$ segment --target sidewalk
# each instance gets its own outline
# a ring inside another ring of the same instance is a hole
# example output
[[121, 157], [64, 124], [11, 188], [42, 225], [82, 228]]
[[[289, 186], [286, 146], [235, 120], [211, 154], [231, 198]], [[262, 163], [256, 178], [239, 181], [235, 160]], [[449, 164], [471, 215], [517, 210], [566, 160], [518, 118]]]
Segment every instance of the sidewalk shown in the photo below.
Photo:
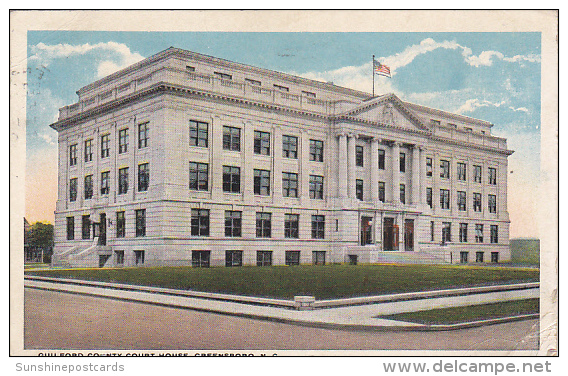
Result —
[[88, 283], [82, 284], [76, 281], [74, 284], [26, 279], [24, 284], [25, 288], [32, 288], [117, 299], [135, 302], [216, 313], [316, 327], [340, 329], [371, 330], [442, 330], [455, 329], [529, 318], [538, 318], [538, 315], [462, 324], [432, 326], [377, 318], [376, 316], [424, 310], [490, 303], [539, 297], [539, 288], [531, 288], [480, 293], [458, 296], [444, 296], [410, 300], [405, 300], [313, 310], [295, 310], [281, 307], [242, 303], [228, 300], [215, 300], [189, 296], [169, 294], [154, 288], [144, 287], [142, 292], [140, 288], [132, 285], [132, 289], [119, 285], [121, 289], [95, 286]]

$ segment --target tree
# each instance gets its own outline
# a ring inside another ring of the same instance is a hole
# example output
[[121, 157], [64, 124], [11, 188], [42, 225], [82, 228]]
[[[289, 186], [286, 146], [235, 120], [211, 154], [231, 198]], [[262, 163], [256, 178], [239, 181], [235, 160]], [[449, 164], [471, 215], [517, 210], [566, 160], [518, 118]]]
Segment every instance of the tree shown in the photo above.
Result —
[[50, 262], [54, 241], [54, 227], [51, 223], [36, 222], [29, 227], [29, 228], [24, 234], [24, 243], [29, 250], [43, 250], [44, 258], [44, 262]]

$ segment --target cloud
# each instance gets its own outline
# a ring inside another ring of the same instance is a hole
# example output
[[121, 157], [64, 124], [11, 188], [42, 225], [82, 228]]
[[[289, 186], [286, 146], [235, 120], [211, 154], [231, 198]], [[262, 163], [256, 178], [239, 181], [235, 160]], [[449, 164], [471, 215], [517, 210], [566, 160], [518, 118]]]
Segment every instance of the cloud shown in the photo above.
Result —
[[99, 58], [97, 72], [99, 77], [103, 77], [144, 59], [144, 57], [138, 53], [131, 51], [129, 47], [124, 44], [110, 41], [112, 42], [103, 42], [95, 44], [86, 43], [81, 45], [60, 44], [54, 45], [47, 45], [41, 42], [31, 48], [32, 55], [28, 58], [32, 61], [35, 61], [46, 68], [54, 59], [66, 58], [99, 53]]
[[57, 140], [52, 137], [51, 135], [45, 134], [38, 134], [38, 137], [43, 140], [48, 144], [53, 146], [57, 145]]
[[514, 108], [513, 106], [511, 106], [508, 108], [516, 112], [519, 111], [520, 111], [524, 112], [528, 114], [531, 112], [525, 107]]

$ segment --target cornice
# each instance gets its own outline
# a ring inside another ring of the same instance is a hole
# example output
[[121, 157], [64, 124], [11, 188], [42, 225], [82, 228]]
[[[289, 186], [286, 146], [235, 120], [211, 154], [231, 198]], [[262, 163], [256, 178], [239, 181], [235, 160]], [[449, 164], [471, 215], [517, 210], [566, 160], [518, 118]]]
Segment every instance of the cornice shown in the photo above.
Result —
[[286, 113], [308, 118], [315, 118], [329, 121], [329, 116], [326, 114], [300, 110], [289, 107], [281, 106], [265, 102], [258, 101], [196, 89], [163, 82], [159, 82], [139, 92], [120, 98], [81, 112], [77, 114], [51, 124], [50, 127], [56, 130], [60, 130], [66, 127], [67, 125], [86, 120], [91, 117], [100, 115], [128, 105], [139, 100], [156, 95], [159, 93], [170, 93], [175, 95], [184, 96], [192, 95], [233, 104], [238, 104], [246, 106], [251, 106], [271, 111], [277, 111], [282, 113]]
[[402, 102], [411, 108], [413, 107], [428, 114], [440, 116], [445, 118], [449, 118], [458, 121], [480, 125], [488, 127], [493, 127], [493, 124], [487, 121], [482, 120], [474, 118], [445, 111], [424, 106], [409, 102]]

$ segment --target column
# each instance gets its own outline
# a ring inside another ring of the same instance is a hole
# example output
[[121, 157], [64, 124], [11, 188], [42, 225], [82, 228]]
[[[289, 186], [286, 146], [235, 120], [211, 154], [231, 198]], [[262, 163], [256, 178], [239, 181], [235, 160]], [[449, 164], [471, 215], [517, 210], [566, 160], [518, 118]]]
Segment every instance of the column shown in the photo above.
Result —
[[282, 161], [283, 157], [282, 152], [282, 130], [280, 126], [272, 126], [272, 133], [271, 148], [273, 151], [271, 178], [271, 195], [273, 202], [278, 203], [282, 202]]
[[416, 144], [413, 149], [412, 155], [413, 159], [412, 162], [412, 204], [416, 206], [420, 203], [420, 189], [421, 185], [420, 166], [420, 158], [421, 148]]
[[[223, 185], [223, 169], [222, 165], [223, 161], [222, 151], [223, 143], [223, 138], [222, 137], [210, 137], [209, 158], [211, 173], [210, 172], [211, 191], [212, 199], [215, 201], [223, 201], [223, 193], [222, 189]], [[210, 134], [215, 136], [223, 134], [223, 128], [221, 124], [221, 120], [219, 116], [215, 116], [211, 118]]]
[[394, 142], [392, 150], [392, 201], [395, 205], [400, 203], [400, 149], [401, 143], [397, 142]]
[[370, 183], [371, 201], [374, 203], [378, 202], [379, 197], [378, 192], [378, 149], [379, 139], [373, 138], [371, 142], [371, 153], [370, 170], [371, 168], [370, 175]]
[[243, 198], [246, 203], [252, 202], [254, 195], [254, 180], [253, 171], [254, 165], [253, 161], [254, 141], [254, 129], [251, 123], [245, 122], [243, 124], [243, 134], [244, 138], [243, 143], [243, 153], [241, 153], [242, 161], [242, 183], [244, 187], [243, 192]]
[[[302, 205], [308, 205], [309, 199], [309, 185], [310, 171], [309, 166], [310, 138], [308, 132], [304, 130], [302, 130], [298, 148], [298, 161], [299, 165], [298, 169], [299, 173], [299, 185], [298, 190]], [[329, 182], [325, 177], [324, 182], [324, 197], [327, 201]]]
[[339, 141], [338, 164], [338, 194], [339, 198], [347, 198], [347, 176], [348, 172], [347, 149], [347, 135], [344, 133], [339, 133]]
[[348, 178], [347, 185], [349, 198], [355, 198], [356, 196], [355, 182], [356, 178], [355, 160], [356, 140], [356, 136], [352, 134], [349, 135], [347, 154], [348, 174], [347, 173]]
[[419, 158], [420, 162], [419, 172], [420, 176], [420, 195], [419, 202], [424, 205], [426, 204], [426, 163], [425, 148], [421, 147], [419, 152], [420, 156]]

